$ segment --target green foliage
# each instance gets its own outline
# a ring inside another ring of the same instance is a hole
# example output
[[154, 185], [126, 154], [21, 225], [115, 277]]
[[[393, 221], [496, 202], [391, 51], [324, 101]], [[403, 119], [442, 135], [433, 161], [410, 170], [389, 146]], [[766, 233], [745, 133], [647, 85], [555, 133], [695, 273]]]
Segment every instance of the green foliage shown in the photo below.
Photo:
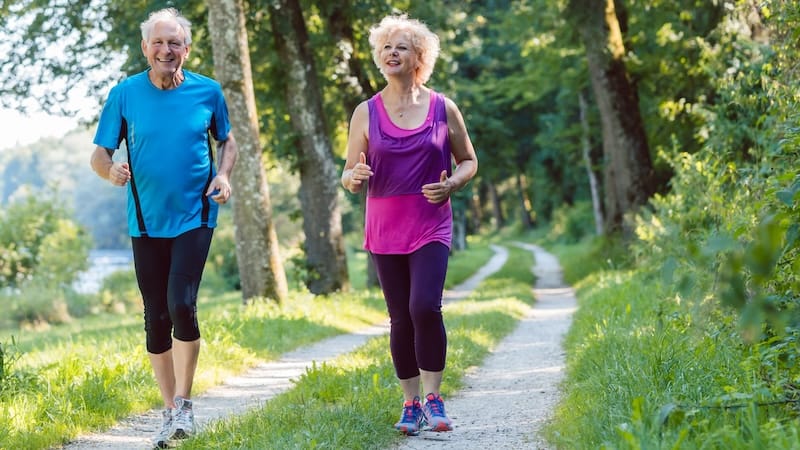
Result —
[[620, 236], [587, 236], [578, 242], [570, 244], [557, 243], [553, 244], [546, 240], [542, 242], [557, 255], [562, 268], [564, 281], [568, 284], [572, 285], [579, 282], [592, 274], [609, 270], [621, 270], [630, 269], [633, 264], [626, 246]]
[[234, 237], [234, 229], [230, 215], [225, 209], [218, 219], [218, 225], [215, 230], [204, 271], [204, 280], [208, 281], [210, 277], [218, 276], [223, 281], [222, 285], [217, 287], [218, 291], [237, 290], [241, 290], [241, 284], [238, 263], [236, 255], [236, 245]]
[[100, 288], [95, 296], [96, 300], [95, 304], [90, 312], [96, 314], [101, 312], [120, 313], [125, 313], [129, 311], [140, 311], [144, 308], [136, 277], [135, 270], [130, 270], [121, 270], [110, 274], [102, 280]]
[[[798, 180], [797, 99], [794, 74], [774, 70], [796, 65], [796, 36], [782, 28], [797, 29], [800, 17], [788, 2], [765, 2], [759, 10], [751, 10], [748, 2], [738, 2], [711, 34], [717, 44], [703, 47], [704, 71], [714, 81], [715, 96], [695, 112], [702, 116], [702, 125], [694, 127], [701, 148], [682, 147], [679, 140], [659, 154], [673, 173], [669, 192], [653, 197], [650, 208], [635, 219], [638, 241], [628, 248], [635, 264], [629, 273], [609, 269], [592, 275], [580, 283], [581, 306], [567, 340], [569, 360], [566, 397], [547, 432], [556, 446], [574, 448], [796, 448], [799, 367], [797, 363], [798, 309]], [[766, 19], [773, 41], [767, 47], [758, 26]]]
[[[762, 385], [742, 363], [750, 353], [737, 332], [735, 317], [711, 305], [686, 302], [674, 295], [672, 288], [661, 284], [658, 268], [633, 272], [610, 271], [593, 275], [578, 284], [581, 307], [576, 314], [566, 341], [568, 360], [567, 391], [565, 399], [557, 409], [555, 422], [547, 427], [547, 434], [558, 448], [702, 448], [711, 442], [727, 448], [723, 442], [737, 442], [732, 448], [747, 448], [759, 441], [751, 433], [758, 432], [761, 421], [783, 407], [758, 407], [756, 403], [768, 403], [783, 399], [782, 395], [762, 389]], [[757, 409], [757, 421], [749, 417], [750, 407]], [[740, 427], [745, 418], [751, 427]]]
[[0, 213], [0, 286], [19, 287], [36, 277], [38, 282], [56, 287], [63, 287], [74, 281], [78, 273], [87, 268], [87, 260], [91, 239], [82, 228], [69, 219], [69, 214], [58, 202], [56, 198], [31, 196], [10, 205]]
[[66, 290], [50, 285], [38, 283], [26, 283], [25, 286], [16, 291], [0, 295], [5, 304], [9, 305], [9, 317], [14, 323], [26, 328], [48, 327], [52, 324], [66, 323], [72, 318], [69, 312], [69, 304], [70, 296], [76, 295]]
[[563, 205], [553, 212], [547, 238], [548, 242], [569, 244], [578, 242], [587, 236], [591, 236], [595, 232], [593, 212], [591, 203], [584, 201], [571, 206]]

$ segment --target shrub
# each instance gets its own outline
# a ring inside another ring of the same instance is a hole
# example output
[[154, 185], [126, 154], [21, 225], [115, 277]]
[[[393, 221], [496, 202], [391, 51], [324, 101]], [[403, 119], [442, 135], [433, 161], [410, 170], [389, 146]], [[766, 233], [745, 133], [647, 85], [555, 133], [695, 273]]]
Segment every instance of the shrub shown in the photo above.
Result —
[[39, 193], [9, 205], [4, 211], [0, 211], [0, 287], [5, 286], [14, 288], [19, 287], [35, 278], [41, 278], [39, 282], [54, 285], [69, 285], [74, 281], [79, 273], [87, 268], [88, 252], [91, 246], [91, 239], [84, 229], [71, 220], [68, 212], [54, 196], [43, 195]]
[[551, 228], [547, 237], [547, 241], [567, 244], [577, 243], [587, 236], [595, 235], [594, 219], [591, 202], [581, 201], [583, 202], [577, 202], [573, 205], [563, 205], [554, 211], [551, 220]]
[[52, 324], [65, 323], [71, 320], [68, 307], [68, 291], [42, 283], [29, 283], [22, 288], [6, 295], [6, 299], [0, 300], [10, 305], [10, 316], [12, 321], [26, 328], [38, 329]]
[[117, 271], [110, 274], [103, 279], [101, 286], [96, 296], [97, 302], [92, 312], [96, 313], [101, 311], [123, 313], [130, 310], [143, 310], [143, 305], [134, 269]]

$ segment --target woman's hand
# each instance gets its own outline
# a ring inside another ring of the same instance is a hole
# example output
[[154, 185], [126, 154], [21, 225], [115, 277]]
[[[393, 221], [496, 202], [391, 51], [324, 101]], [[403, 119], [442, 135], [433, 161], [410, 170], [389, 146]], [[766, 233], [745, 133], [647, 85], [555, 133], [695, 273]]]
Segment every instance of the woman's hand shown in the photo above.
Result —
[[440, 175], [440, 182], [422, 185], [422, 193], [430, 203], [440, 203], [448, 199], [450, 195], [455, 189], [455, 185], [447, 176], [447, 171], [443, 170]]
[[370, 166], [366, 164], [366, 156], [364, 152], [359, 153], [359, 161], [351, 170], [348, 190], [355, 193], [360, 190], [363, 183], [369, 180], [373, 173]]

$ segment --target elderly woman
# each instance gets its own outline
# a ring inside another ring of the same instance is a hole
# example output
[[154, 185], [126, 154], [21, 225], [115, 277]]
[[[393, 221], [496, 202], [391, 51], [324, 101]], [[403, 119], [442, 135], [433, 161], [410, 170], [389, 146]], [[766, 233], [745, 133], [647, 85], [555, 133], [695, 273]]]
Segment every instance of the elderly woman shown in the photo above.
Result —
[[[197, 294], [220, 204], [227, 202], [231, 193], [229, 178], [237, 156], [237, 147], [231, 131], [226, 103], [219, 83], [209, 78], [184, 70], [182, 66], [190, 51], [191, 29], [190, 22], [173, 8], [153, 12], [141, 26], [142, 39], [141, 47], [150, 67], [145, 71], [127, 78], [111, 90], [101, 114], [94, 141], [97, 147], [92, 155], [91, 164], [96, 173], [116, 186], [128, 186], [128, 223], [138, 284], [143, 298], [147, 350], [165, 406], [162, 415], [162, 425], [154, 439], [155, 447], [166, 447], [170, 441], [187, 437], [195, 431], [191, 393], [200, 347], [200, 334], [197, 317]], [[111, 156], [122, 140], [126, 141], [127, 157], [124, 162], [114, 161]], [[215, 167], [209, 134], [218, 142], [219, 168]]]
[[[440, 389], [446, 356], [447, 339], [441, 309], [442, 297], [452, 235], [452, 212], [449, 196], [472, 180], [477, 170], [477, 159], [461, 113], [453, 101], [425, 86], [439, 53], [439, 38], [420, 22], [401, 15], [386, 17], [369, 31], [374, 60], [387, 82], [385, 87], [373, 97], [357, 106], [351, 118], [347, 147], [347, 157], [341, 179], [342, 185], [352, 193], [358, 193], [366, 183], [367, 193], [364, 248], [372, 254], [391, 321], [390, 352], [404, 395], [403, 412], [395, 427], [406, 435], [417, 435], [422, 427], [435, 431], [452, 431], [452, 422], [446, 415]], [[424, 388], [424, 406], [419, 400]]]

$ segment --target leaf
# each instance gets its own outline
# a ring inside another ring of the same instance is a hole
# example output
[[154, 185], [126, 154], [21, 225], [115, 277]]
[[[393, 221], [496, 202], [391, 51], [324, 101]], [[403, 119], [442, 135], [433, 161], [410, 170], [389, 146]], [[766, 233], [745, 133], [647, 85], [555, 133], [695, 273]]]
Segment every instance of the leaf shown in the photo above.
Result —
[[778, 191], [776, 195], [779, 200], [787, 206], [792, 207], [794, 202], [795, 192], [791, 190], [782, 190]]
[[671, 415], [678, 407], [675, 403], [669, 403], [663, 406], [662, 406], [659, 412], [658, 419], [658, 423], [662, 426], [666, 425], [668, 420]]
[[662, 266], [661, 270], [661, 274], [662, 282], [665, 286], [669, 286], [673, 284], [674, 280], [674, 274], [677, 267], [677, 260], [673, 257], [669, 257]]

